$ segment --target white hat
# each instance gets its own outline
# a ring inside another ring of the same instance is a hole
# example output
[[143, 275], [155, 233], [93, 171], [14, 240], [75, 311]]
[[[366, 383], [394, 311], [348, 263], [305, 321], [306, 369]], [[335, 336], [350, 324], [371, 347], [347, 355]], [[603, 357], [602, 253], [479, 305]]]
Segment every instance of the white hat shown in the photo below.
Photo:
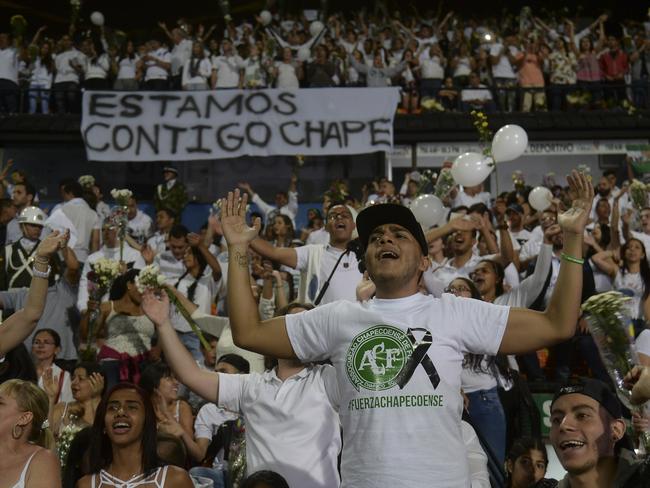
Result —
[[46, 218], [45, 214], [42, 210], [37, 207], [33, 206], [29, 206], [22, 210], [18, 218], [18, 224], [31, 224], [35, 225], [44, 226]]

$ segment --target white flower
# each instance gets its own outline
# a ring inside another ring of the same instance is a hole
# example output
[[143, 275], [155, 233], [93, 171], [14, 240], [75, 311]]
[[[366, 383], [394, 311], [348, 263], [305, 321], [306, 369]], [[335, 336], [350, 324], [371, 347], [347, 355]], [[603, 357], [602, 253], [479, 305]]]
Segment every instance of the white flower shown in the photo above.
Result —
[[158, 275], [157, 277], [157, 281], [160, 286], [164, 285], [166, 280], [165, 281], [165, 277], [162, 275]]
[[78, 178], [78, 183], [83, 187], [91, 187], [95, 184], [95, 180], [94, 176], [90, 175], [83, 175]]

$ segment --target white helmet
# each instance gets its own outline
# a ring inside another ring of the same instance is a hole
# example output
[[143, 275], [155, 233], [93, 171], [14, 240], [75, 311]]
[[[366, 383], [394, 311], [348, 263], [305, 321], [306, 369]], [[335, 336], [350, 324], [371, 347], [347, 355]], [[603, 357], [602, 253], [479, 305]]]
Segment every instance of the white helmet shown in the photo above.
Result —
[[46, 218], [45, 214], [42, 210], [34, 206], [30, 206], [23, 209], [20, 214], [18, 218], [18, 224], [31, 224], [35, 225], [44, 226]]

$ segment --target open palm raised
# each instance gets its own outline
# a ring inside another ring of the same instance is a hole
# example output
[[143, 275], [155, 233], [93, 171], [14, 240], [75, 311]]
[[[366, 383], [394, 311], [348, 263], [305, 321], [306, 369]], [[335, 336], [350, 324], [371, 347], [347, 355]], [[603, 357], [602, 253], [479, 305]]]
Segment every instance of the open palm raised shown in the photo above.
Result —
[[241, 195], [238, 188], [233, 192], [229, 192], [226, 198], [222, 199], [222, 206], [221, 223], [224, 236], [228, 245], [248, 244], [251, 241], [258, 235], [261, 224], [259, 218], [255, 219], [253, 228], [247, 225], [246, 218], [246, 210], [248, 199], [248, 194]]
[[570, 209], [558, 215], [558, 223], [565, 233], [583, 234], [584, 230], [589, 218], [592, 204], [594, 197], [594, 191], [592, 183], [584, 174], [574, 170], [571, 175], [567, 176], [567, 180], [570, 188], [570, 192], [575, 196]]

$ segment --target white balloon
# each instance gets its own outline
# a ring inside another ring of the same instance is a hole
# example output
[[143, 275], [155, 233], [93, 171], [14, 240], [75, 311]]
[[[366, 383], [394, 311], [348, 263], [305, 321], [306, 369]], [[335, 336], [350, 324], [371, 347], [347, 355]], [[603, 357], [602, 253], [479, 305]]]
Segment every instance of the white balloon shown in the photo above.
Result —
[[302, 62], [306, 62], [310, 59], [311, 55], [311, 50], [307, 47], [301, 47], [298, 51], [297, 56], [298, 60]]
[[314, 37], [321, 33], [321, 32], [325, 27], [323, 23], [317, 20], [315, 21], [314, 21], [310, 24], [309, 31], [312, 37]]
[[102, 13], [98, 11], [95, 11], [91, 13], [90, 18], [91, 21], [94, 25], [99, 26], [103, 26], [104, 24], [104, 17]]
[[478, 153], [467, 152], [460, 155], [455, 159], [451, 169], [452, 176], [457, 183], [463, 186], [475, 186], [483, 182], [489, 175], [493, 168], [493, 160], [490, 158]]
[[442, 201], [436, 196], [429, 194], [425, 194], [419, 196], [412, 201], [409, 206], [417, 221], [426, 230], [440, 223], [444, 217], [444, 207]]
[[531, 206], [536, 210], [541, 212], [545, 210], [551, 206], [553, 196], [551, 192], [548, 188], [542, 186], [538, 186], [533, 189], [529, 194], [528, 200]]
[[263, 26], [269, 25], [272, 21], [272, 14], [267, 10], [263, 10], [259, 15], [261, 22]]
[[497, 163], [511, 161], [521, 156], [526, 150], [528, 143], [528, 137], [526, 132], [521, 126], [510, 124], [502, 127], [497, 131], [493, 138], [492, 145], [492, 155]]

